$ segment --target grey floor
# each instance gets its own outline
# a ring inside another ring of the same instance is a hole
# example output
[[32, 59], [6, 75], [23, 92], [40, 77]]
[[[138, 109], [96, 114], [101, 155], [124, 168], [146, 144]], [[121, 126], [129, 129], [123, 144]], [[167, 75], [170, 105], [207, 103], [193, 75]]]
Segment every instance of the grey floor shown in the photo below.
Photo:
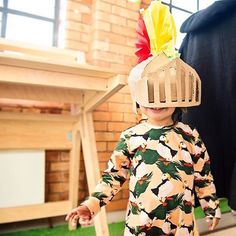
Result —
[[200, 233], [201, 236], [205, 235], [214, 236], [236, 236], [236, 215], [234, 215], [231, 213], [227, 213], [223, 214], [219, 224], [215, 230], [210, 232], [208, 231], [207, 224], [204, 219], [198, 220], [197, 222]]

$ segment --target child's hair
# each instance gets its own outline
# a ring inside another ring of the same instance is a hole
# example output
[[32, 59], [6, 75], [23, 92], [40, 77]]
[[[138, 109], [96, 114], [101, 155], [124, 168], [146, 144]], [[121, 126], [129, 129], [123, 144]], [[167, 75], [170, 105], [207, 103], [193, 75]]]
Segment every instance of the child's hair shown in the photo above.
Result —
[[187, 111], [186, 108], [183, 108], [177, 107], [172, 115], [172, 119], [174, 123], [176, 123], [180, 121], [182, 121], [182, 116], [183, 112], [186, 112]]

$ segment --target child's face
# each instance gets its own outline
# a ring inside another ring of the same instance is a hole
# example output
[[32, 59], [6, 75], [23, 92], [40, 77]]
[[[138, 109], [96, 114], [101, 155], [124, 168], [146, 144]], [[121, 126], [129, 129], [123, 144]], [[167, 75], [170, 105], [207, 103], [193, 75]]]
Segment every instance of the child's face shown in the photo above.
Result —
[[147, 116], [148, 120], [151, 124], [163, 126], [164, 125], [169, 125], [173, 124], [172, 115], [174, 113], [175, 109], [174, 107], [158, 108], [152, 108], [144, 107], [140, 106], [141, 112], [145, 115]]

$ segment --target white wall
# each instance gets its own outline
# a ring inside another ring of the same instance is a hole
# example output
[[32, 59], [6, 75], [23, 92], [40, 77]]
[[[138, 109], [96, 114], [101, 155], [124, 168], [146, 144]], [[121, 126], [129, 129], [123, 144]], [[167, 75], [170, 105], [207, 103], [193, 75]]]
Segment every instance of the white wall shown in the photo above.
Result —
[[42, 203], [44, 203], [45, 181], [45, 154], [44, 150], [25, 150], [21, 151], [17, 150], [18, 151], [0, 151], [0, 208], [7, 207], [11, 207]]

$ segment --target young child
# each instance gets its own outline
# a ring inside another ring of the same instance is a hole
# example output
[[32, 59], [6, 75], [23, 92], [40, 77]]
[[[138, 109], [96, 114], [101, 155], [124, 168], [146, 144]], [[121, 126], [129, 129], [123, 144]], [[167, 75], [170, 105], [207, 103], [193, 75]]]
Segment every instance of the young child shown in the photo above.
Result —
[[183, 107], [194, 106], [200, 104], [200, 79], [194, 70], [178, 58], [171, 60], [164, 54], [149, 58], [136, 66], [131, 72], [129, 78], [129, 84], [133, 101], [145, 116], [147, 120], [122, 132], [121, 137], [108, 163], [108, 169], [104, 171], [101, 179], [92, 195], [78, 207], [74, 209], [67, 215], [66, 220], [78, 221], [82, 225], [88, 225], [92, 217], [99, 212], [99, 209], [109, 203], [121, 188], [125, 181], [129, 178], [129, 187], [130, 193], [126, 217], [124, 236], [144, 236], [175, 235], [179, 236], [198, 235], [194, 217], [194, 191], [196, 194], [209, 222], [209, 229], [213, 230], [219, 222], [220, 214], [219, 203], [216, 196], [216, 192], [210, 169], [210, 160], [206, 149], [196, 129], [193, 129], [179, 121]]

